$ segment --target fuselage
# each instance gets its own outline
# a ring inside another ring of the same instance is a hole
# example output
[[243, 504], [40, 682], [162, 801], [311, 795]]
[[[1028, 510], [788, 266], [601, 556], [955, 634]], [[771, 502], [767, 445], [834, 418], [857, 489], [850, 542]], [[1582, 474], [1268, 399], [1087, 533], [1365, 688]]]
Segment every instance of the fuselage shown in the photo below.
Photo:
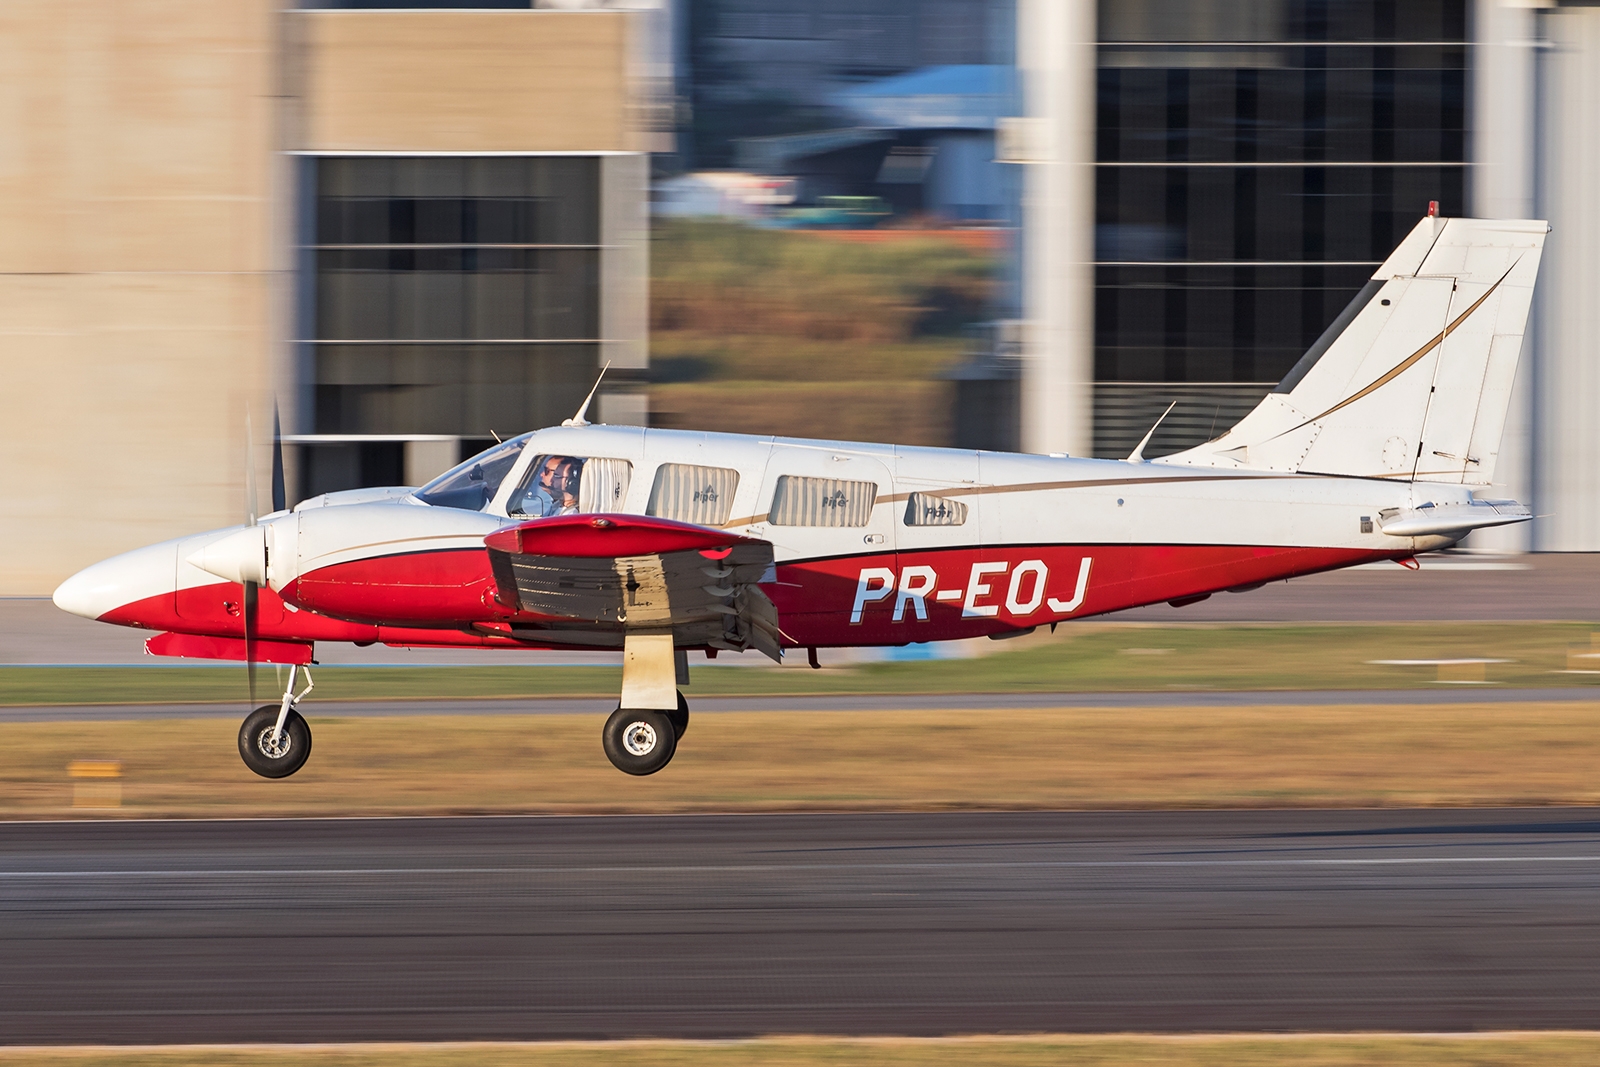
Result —
[[[1179, 601], [1383, 558], [1402, 558], [1451, 543], [1450, 536], [1388, 537], [1374, 519], [1384, 511], [1469, 501], [1468, 487], [1291, 473], [1239, 472], [1161, 464], [605, 426], [542, 429], [476, 458], [421, 490], [366, 490], [315, 498], [259, 522], [149, 546], [96, 564], [63, 583], [54, 599], [65, 610], [108, 622], [200, 637], [240, 639], [244, 633], [241, 577], [259, 572], [258, 638], [301, 647], [318, 641], [499, 647], [619, 647], [621, 634], [580, 633], [502, 604], [484, 538], [511, 523], [534, 521], [552, 509], [661, 516], [771, 542], [777, 567], [761, 588], [777, 608], [787, 646], [891, 645], [992, 635], [1164, 601]], [[566, 497], [547, 488], [564, 470], [573, 478]]]

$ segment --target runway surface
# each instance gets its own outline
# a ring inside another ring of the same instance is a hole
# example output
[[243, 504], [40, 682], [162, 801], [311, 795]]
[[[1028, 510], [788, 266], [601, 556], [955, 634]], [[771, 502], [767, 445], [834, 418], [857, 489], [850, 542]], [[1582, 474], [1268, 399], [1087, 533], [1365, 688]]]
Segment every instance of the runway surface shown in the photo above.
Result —
[[770, 816], [13, 824], [0, 826], [0, 1040], [10, 1043], [734, 1036], [766, 1033], [933, 1034], [985, 1031], [1470, 1029], [1596, 1028], [1600, 1016], [1600, 810], [1542, 810]]
[[[1537, 702], [1589, 702], [1600, 700], [1600, 686], [1545, 688], [1501, 688], [1470, 686], [1443, 686], [1433, 689], [1365, 690], [1084, 692], [985, 694], [889, 694], [790, 696], [693, 697], [693, 713], [744, 712], [996, 710], [1037, 708], [1228, 707], [1364, 705], [1517, 704]], [[308, 701], [300, 708], [309, 719], [443, 715], [609, 714], [616, 705], [615, 697], [558, 698]], [[236, 702], [165, 704], [0, 706], [0, 722], [155, 720], [194, 718], [242, 719], [246, 705]]]

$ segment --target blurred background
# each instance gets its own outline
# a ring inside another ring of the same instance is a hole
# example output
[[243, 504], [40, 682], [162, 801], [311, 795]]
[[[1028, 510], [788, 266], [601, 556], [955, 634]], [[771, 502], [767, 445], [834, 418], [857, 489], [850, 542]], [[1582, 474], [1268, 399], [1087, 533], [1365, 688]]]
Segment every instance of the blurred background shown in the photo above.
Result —
[[1270, 390], [1426, 210], [1553, 222], [1495, 495], [1532, 502], [1539, 520], [1473, 542], [1498, 551], [1600, 551], [1599, 198], [1600, 6], [1533, 0], [836, 0], [370, 1], [10, 0], [0, 15], [0, 596], [41, 596], [74, 570], [121, 550], [243, 519], [247, 461], [265, 486], [274, 401], [287, 439], [290, 500], [336, 489], [423, 482], [494, 439], [569, 417], [609, 361], [597, 416], [611, 423], [1122, 457], [1174, 399], [1148, 455], [1170, 453], [1221, 433]]

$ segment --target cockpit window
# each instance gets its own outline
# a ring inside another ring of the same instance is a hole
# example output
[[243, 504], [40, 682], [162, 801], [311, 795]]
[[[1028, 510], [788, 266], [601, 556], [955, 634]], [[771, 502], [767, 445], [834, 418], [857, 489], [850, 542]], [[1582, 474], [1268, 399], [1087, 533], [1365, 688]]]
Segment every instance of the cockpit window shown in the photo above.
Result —
[[583, 457], [553, 454], [538, 456], [507, 504], [507, 514], [532, 518], [569, 514], [620, 511], [631, 479], [631, 465], [627, 460]]
[[462, 463], [429, 483], [417, 492], [418, 499], [430, 505], [478, 511], [488, 505], [520, 455], [529, 435], [525, 434], [504, 442]]

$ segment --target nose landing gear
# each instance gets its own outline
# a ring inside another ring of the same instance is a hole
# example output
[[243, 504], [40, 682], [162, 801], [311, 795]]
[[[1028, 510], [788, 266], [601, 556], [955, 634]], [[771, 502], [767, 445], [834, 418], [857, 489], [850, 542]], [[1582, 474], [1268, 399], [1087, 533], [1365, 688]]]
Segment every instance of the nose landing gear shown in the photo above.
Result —
[[238, 739], [239, 751], [246, 766], [259, 776], [275, 779], [291, 776], [304, 765], [311, 751], [311, 733], [308, 725], [295, 707], [314, 687], [309, 670], [305, 669], [306, 687], [296, 695], [294, 688], [298, 665], [291, 665], [291, 671], [285, 692], [279, 705], [264, 705], [248, 715], [241, 726]]

